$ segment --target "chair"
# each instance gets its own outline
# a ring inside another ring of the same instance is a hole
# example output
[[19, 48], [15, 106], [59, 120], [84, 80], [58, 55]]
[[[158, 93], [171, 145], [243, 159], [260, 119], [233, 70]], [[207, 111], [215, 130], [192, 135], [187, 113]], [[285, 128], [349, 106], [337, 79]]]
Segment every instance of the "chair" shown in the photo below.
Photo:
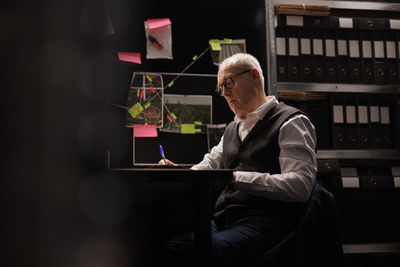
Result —
[[332, 194], [319, 184], [315, 183], [313, 190], [306, 206], [294, 230], [273, 248], [265, 252], [246, 267], [277, 266], [306, 266], [310, 267], [315, 266], [344, 266], [342, 244], [338, 221], [335, 198]]

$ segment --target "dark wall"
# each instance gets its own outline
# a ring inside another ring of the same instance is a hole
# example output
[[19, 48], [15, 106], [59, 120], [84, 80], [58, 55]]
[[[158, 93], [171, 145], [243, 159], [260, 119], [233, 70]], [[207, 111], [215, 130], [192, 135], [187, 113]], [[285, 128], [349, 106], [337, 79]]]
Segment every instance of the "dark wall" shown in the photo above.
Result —
[[[251, 1], [245, 5], [234, 7], [230, 1], [211, 1], [207, 0], [195, 4], [191, 2], [179, 1], [154, 1], [150, 9], [146, 12], [135, 13], [132, 17], [130, 27], [116, 39], [121, 38], [113, 48], [123, 51], [141, 52], [142, 56], [142, 64], [138, 65], [122, 63], [116, 63], [120, 77], [120, 87], [115, 87], [110, 98], [112, 102], [122, 105], [126, 104], [126, 96], [131, 76], [133, 71], [179, 72], [192, 62], [192, 56], [201, 54], [209, 45], [207, 40], [217, 38], [246, 39], [246, 51], [258, 57], [266, 74], [266, 48], [265, 5], [264, 1]], [[173, 87], [164, 92], [168, 93], [189, 94], [205, 94], [213, 96], [213, 123], [228, 123], [232, 120], [234, 115], [230, 110], [224, 99], [214, 93], [216, 78], [195, 78], [181, 77], [176, 80]], [[165, 59], [146, 59], [145, 35], [143, 23], [148, 18], [165, 18], [171, 18], [172, 27], [173, 60]], [[130, 140], [131, 131], [117, 127], [124, 125], [125, 111], [113, 108], [109, 109], [113, 119], [112, 125], [111, 160], [111, 166], [125, 166], [132, 163], [131, 142], [127, 147], [125, 142], [115, 142], [115, 140], [123, 139]], [[211, 54], [208, 52], [188, 69], [188, 73], [216, 74], [219, 68], [212, 63]], [[191, 138], [192, 142], [185, 143], [184, 145], [205, 144], [206, 135], [196, 135]], [[166, 85], [174, 77], [164, 76]], [[111, 12], [110, 15], [118, 20], [118, 12]], [[174, 139], [163, 138], [169, 140], [173, 143]], [[180, 147], [176, 146], [176, 150], [180, 151]], [[133, 6], [133, 12], [138, 11]]]
[[[266, 63], [264, 1], [251, 1], [236, 7], [231, 1], [202, 1], [198, 3], [179, 1], [70, 1], [62, 0], [22, 1], [3, 1], [0, 6], [1, 48], [3, 86], [1, 90], [2, 140], [1, 176], [2, 230], [1, 246], [3, 266], [94, 266], [96, 260], [113, 263], [113, 256], [123, 262], [109, 266], [135, 266], [141, 261], [134, 251], [143, 251], [149, 244], [137, 242], [145, 240], [143, 233], [150, 224], [146, 219], [149, 204], [137, 205], [148, 196], [145, 186], [128, 190], [130, 186], [110, 181], [104, 171], [106, 164], [106, 151], [111, 143], [116, 150], [115, 163], [123, 166], [130, 163], [131, 151], [131, 132], [124, 127], [125, 112], [105, 104], [107, 100], [123, 105], [126, 101], [127, 91], [133, 71], [148, 71], [179, 72], [189, 64], [193, 55], [201, 53], [207, 46], [209, 38], [246, 38], [247, 51], [258, 57], [265, 71]], [[173, 54], [175, 60], [145, 60], [144, 21], [149, 18], [168, 17], [172, 20]], [[234, 117], [223, 100], [213, 94], [215, 123], [228, 122]], [[187, 72], [216, 74], [217, 68], [211, 62], [211, 55], [207, 54]], [[117, 51], [141, 52], [143, 65], [118, 62]], [[113, 23], [115, 34], [106, 35], [104, 17], [106, 10]], [[216, 81], [192, 90], [212, 94]], [[177, 79], [174, 90], [179, 93], [186, 86]], [[160, 191], [151, 191], [154, 196]], [[114, 130], [110, 135], [110, 124]]]

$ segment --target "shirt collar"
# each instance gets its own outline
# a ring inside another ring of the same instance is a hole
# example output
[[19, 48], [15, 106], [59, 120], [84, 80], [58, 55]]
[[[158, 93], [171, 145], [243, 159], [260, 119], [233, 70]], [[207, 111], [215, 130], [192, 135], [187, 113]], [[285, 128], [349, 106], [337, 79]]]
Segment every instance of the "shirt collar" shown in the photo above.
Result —
[[246, 119], [241, 119], [236, 115], [235, 114], [234, 121], [238, 123], [239, 122], [244, 121], [249, 118], [251, 118], [255, 116], [258, 117], [259, 120], [263, 119], [264, 117], [268, 112], [270, 110], [279, 103], [275, 97], [276, 96], [268, 96], [268, 100], [264, 104], [260, 105], [257, 109], [247, 115]]

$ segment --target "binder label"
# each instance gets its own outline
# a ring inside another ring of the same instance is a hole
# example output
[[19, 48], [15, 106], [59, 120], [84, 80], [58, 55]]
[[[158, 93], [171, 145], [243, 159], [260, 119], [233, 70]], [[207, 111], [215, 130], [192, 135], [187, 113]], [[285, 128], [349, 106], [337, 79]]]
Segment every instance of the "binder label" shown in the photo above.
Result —
[[333, 39], [325, 39], [326, 56], [327, 57], [333, 57], [337, 56], [335, 54], [335, 44]]
[[286, 54], [286, 45], [285, 38], [279, 37], [277, 37], [276, 40], [276, 51], [277, 55], [280, 55], [285, 56]]
[[333, 119], [334, 123], [344, 123], [343, 108], [343, 106], [339, 105], [333, 105]]
[[394, 177], [394, 187], [399, 188], [400, 188], [400, 177]]
[[341, 56], [347, 56], [347, 45], [346, 40], [338, 40], [338, 55]]
[[356, 123], [356, 117], [355, 106], [346, 106], [346, 123], [350, 124], [351, 123]]
[[370, 106], [370, 122], [373, 123], [379, 123], [380, 119], [379, 121], [379, 107], [377, 106]]
[[395, 41], [386, 41], [386, 46], [387, 58], [397, 59], [396, 58], [396, 54]]
[[384, 58], [384, 45], [383, 41], [374, 41], [375, 58]]
[[359, 178], [357, 177], [342, 177], [342, 182], [343, 188], [359, 188], [360, 186], [359, 182]]
[[297, 56], [299, 55], [298, 48], [298, 39], [296, 38], [289, 38], [289, 55], [292, 56]]
[[368, 122], [368, 113], [367, 106], [358, 106], [358, 123], [361, 124], [367, 124]]
[[322, 39], [313, 39], [313, 54], [316, 55], [323, 55], [323, 46]]
[[301, 38], [301, 54], [306, 55], [311, 55], [311, 43], [309, 38]]
[[390, 29], [400, 29], [400, 20], [398, 19], [390, 19], [389, 21], [390, 25]]
[[362, 48], [363, 58], [372, 58], [372, 50], [371, 41], [367, 40], [363, 40], [362, 43]]
[[288, 16], [290, 15], [286, 16], [286, 25], [289, 26], [298, 26], [303, 27], [303, 16]]
[[380, 118], [381, 124], [390, 124], [390, 122], [389, 107], [387, 106], [381, 106], [380, 109]]
[[359, 44], [357, 40], [349, 40], [349, 53], [351, 58], [358, 58], [360, 57], [359, 48]]
[[342, 28], [353, 28], [353, 19], [351, 18], [339, 18], [339, 27]]

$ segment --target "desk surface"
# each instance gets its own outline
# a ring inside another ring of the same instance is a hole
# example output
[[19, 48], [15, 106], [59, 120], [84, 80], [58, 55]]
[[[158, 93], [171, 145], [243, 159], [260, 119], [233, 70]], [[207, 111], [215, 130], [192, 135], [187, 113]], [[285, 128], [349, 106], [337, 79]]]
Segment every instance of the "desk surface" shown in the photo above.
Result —
[[194, 183], [226, 182], [233, 181], [233, 171], [230, 169], [204, 170], [195, 170], [180, 168], [115, 168], [111, 168], [107, 170], [114, 174], [118, 174], [119, 177], [127, 179], [131, 182], [171, 182]]

